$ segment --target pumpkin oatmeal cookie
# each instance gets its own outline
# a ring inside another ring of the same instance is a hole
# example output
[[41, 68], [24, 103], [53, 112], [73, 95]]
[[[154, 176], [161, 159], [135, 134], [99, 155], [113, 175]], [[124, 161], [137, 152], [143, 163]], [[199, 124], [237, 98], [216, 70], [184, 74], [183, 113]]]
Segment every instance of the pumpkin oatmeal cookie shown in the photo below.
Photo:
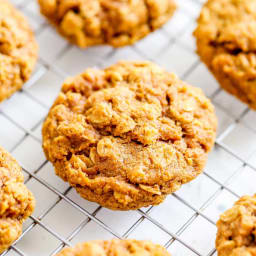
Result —
[[151, 32], [157, 29], [167, 22], [174, 12], [176, 7], [174, 0], [88, 0], [38, 0], [41, 8], [41, 13], [47, 17], [51, 23], [55, 25], [60, 33], [73, 43], [83, 48], [94, 45], [107, 44], [117, 47], [131, 44], [144, 37]]
[[38, 47], [35, 40], [34, 36], [25, 17], [8, 2], [5, 0], [0, 0], [0, 72], [0, 102], [9, 97], [15, 92], [21, 88], [24, 83], [28, 80], [35, 65], [37, 59], [37, 55]]
[[56, 255], [57, 256], [113, 256], [115, 255], [124, 256], [170, 256], [170, 255], [165, 248], [159, 245], [154, 244], [149, 241], [127, 240], [112, 240], [108, 241], [92, 241], [84, 243], [77, 244], [74, 248], [66, 248]]
[[198, 26], [194, 33], [197, 40], [197, 51], [200, 56], [202, 61], [206, 64], [224, 89], [238, 98], [250, 106], [251, 108], [256, 109], [256, 22], [256, 0], [208, 0], [204, 7], [198, 20]]
[[22, 230], [22, 224], [27, 217], [30, 216], [34, 209], [35, 202], [34, 198], [32, 194], [26, 187], [23, 183], [24, 179], [21, 168], [16, 161], [10, 154], [0, 147], [0, 253], [7, 249], [21, 234]]
[[105, 207], [117, 210], [128, 210], [161, 203], [167, 195], [179, 189], [181, 185], [190, 181], [202, 172], [207, 156], [214, 143], [217, 122], [213, 106], [200, 89], [191, 86], [181, 81], [173, 74], [167, 72], [158, 66], [150, 62], [127, 62], [123, 61], [104, 70], [90, 69], [77, 76], [66, 80], [59, 95], [51, 109], [43, 125], [43, 146], [46, 157], [54, 164], [56, 173], [64, 180], [69, 182], [84, 198], [98, 203]]
[[216, 247], [219, 256], [251, 256], [256, 255], [256, 195], [252, 196], [244, 196], [237, 201], [232, 208], [223, 213], [217, 223], [218, 233], [217, 231]]

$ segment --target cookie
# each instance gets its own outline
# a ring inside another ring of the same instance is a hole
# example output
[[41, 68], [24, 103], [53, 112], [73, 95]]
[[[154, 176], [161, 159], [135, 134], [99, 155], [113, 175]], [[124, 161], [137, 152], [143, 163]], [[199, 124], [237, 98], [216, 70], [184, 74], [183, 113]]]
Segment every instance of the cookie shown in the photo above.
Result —
[[92, 241], [84, 243], [77, 244], [74, 248], [66, 248], [56, 255], [57, 256], [112, 256], [116, 255], [123, 256], [130, 256], [134, 255], [139, 256], [170, 256], [170, 255], [165, 248], [159, 245], [154, 244], [149, 241], [127, 240], [111, 240], [109, 241]]
[[0, 0], [0, 72], [0, 102], [11, 96], [15, 92], [21, 88], [24, 83], [28, 80], [35, 65], [37, 59], [37, 55], [38, 47], [33, 34], [25, 17], [8, 2], [5, 0]]
[[194, 33], [197, 40], [197, 51], [203, 62], [205, 63], [224, 89], [238, 98], [245, 103], [249, 105], [252, 109], [256, 109], [256, 49], [256, 0], [208, 0], [204, 6], [198, 21], [198, 25]]
[[150, 62], [127, 62], [123, 61], [104, 70], [90, 69], [77, 76], [66, 80], [43, 125], [43, 146], [47, 159], [51, 161], [55, 167], [56, 174], [69, 183], [86, 199], [96, 202], [103, 206], [116, 210], [128, 210], [161, 203], [167, 195], [179, 189], [181, 185], [190, 181], [202, 172], [207, 156], [214, 143], [217, 122], [213, 106], [200, 89], [191, 86], [181, 81], [173, 74], [167, 72], [158, 66]]
[[256, 255], [256, 195], [252, 196], [244, 196], [237, 201], [232, 208], [223, 213], [217, 223], [218, 232], [217, 233], [216, 244], [216, 248], [218, 252], [218, 256], [249, 256]]
[[32, 194], [26, 187], [23, 183], [24, 179], [21, 168], [16, 161], [10, 154], [0, 147], [0, 253], [7, 249], [22, 233], [22, 224], [28, 216], [30, 216], [34, 210], [35, 202], [34, 198]]
[[157, 29], [167, 22], [175, 10], [176, 6], [173, 0], [134, 0], [130, 1], [110, 0], [92, 0], [88, 1], [84, 0], [50, 0], [38, 0], [41, 8], [41, 13], [47, 17], [51, 23], [55, 25], [59, 32], [71, 42], [83, 48], [90, 46], [102, 44], [108, 44], [117, 47], [131, 44], [144, 37], [151, 32]]

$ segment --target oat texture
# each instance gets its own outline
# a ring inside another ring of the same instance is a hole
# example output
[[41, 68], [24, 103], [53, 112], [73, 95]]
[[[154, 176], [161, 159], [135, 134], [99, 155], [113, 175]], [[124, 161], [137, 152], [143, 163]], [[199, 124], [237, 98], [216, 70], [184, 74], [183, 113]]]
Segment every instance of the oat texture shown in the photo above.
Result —
[[0, 102], [9, 97], [15, 92], [21, 88], [24, 83], [28, 80], [35, 65], [37, 57], [38, 46], [37, 45], [33, 33], [30, 28], [27, 21], [23, 15], [17, 10], [11, 4], [5, 0], [0, 0], [0, 70]]
[[22, 231], [22, 224], [25, 219], [30, 216], [34, 209], [35, 202], [34, 198], [32, 194], [26, 187], [23, 183], [24, 179], [21, 168], [16, 161], [10, 154], [0, 147], [0, 253], [7, 249], [20, 235]]
[[198, 26], [194, 33], [197, 40], [197, 50], [202, 60], [212, 72], [222, 87], [230, 93], [234, 95], [254, 109], [256, 109], [256, 0], [208, 0], [204, 7], [198, 20]]
[[232, 208], [223, 213], [217, 223], [218, 230], [216, 242], [216, 246], [219, 256], [252, 256], [256, 255], [256, 195], [252, 196], [244, 196], [237, 201]]
[[83, 48], [94, 45], [103, 44], [107, 44], [118, 47], [131, 44], [145, 36], [163, 25], [172, 15], [176, 6], [173, 0], [87, 0], [38, 0], [41, 7], [41, 12], [56, 26], [60, 33], [74, 43]]
[[121, 62], [104, 70], [89, 69], [80, 75], [66, 80], [59, 95], [51, 109], [43, 126], [43, 147], [47, 157], [54, 164], [57, 175], [70, 183], [85, 198], [112, 209], [127, 210], [158, 204], [164, 200], [167, 194], [174, 192], [184, 183], [189, 182], [202, 172], [207, 156], [214, 143], [216, 127], [216, 118], [213, 106], [199, 88], [195, 88], [181, 81], [173, 74], [167, 72], [151, 62]]
[[110, 241], [94, 241], [83, 243], [78, 244], [73, 248], [68, 248], [64, 249], [58, 254], [55, 256], [170, 256], [166, 249], [159, 245], [154, 244], [149, 241], [125, 240], [112, 240]]

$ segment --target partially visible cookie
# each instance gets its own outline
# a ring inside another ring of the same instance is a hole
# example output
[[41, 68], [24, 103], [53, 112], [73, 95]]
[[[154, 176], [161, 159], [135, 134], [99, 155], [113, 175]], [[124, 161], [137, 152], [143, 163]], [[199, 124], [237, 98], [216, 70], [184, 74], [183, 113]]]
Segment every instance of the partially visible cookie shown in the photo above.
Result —
[[0, 253], [7, 249], [21, 234], [22, 230], [22, 224], [25, 219], [30, 216], [34, 209], [35, 204], [35, 200], [32, 194], [26, 187], [23, 183], [24, 179], [21, 168], [16, 161], [10, 154], [0, 147]]
[[218, 256], [251, 256], [256, 255], [256, 195], [252, 196], [244, 196], [237, 201], [232, 208], [223, 213], [217, 223], [218, 232], [217, 233], [216, 244], [216, 248], [218, 252]]
[[207, 156], [214, 143], [217, 122], [213, 106], [200, 89], [187, 84], [178, 79], [174, 74], [167, 72], [158, 66], [150, 62], [130, 62], [124, 61], [103, 70], [89, 69], [77, 76], [66, 80], [43, 125], [43, 146], [47, 159], [53, 163], [57, 175], [72, 185], [84, 198], [115, 210], [128, 210], [161, 203], [167, 195], [179, 189], [181, 185], [190, 181], [202, 172], [206, 162]]
[[202, 60], [208, 67], [215, 76], [223, 88], [250, 106], [251, 108], [256, 109], [256, 0], [208, 0], [204, 6], [198, 21], [198, 26], [194, 33], [197, 40], [197, 51]]
[[85, 47], [102, 44], [108, 44], [117, 47], [132, 44], [163, 25], [172, 16], [176, 6], [173, 0], [134, 0], [130, 1], [110, 0], [92, 0], [88, 1], [84, 0], [38, 0], [41, 8], [41, 13], [45, 15], [57, 28], [60, 33], [72, 42], [81, 47]]
[[65, 248], [55, 256], [136, 256], [170, 256], [170, 255], [165, 248], [159, 245], [153, 243], [149, 241], [127, 240], [112, 240], [108, 241], [92, 241], [78, 244], [73, 248]]
[[15, 92], [21, 88], [24, 83], [28, 80], [35, 65], [37, 59], [37, 55], [38, 47], [33, 34], [25, 17], [17, 10], [6, 0], [0, 0], [0, 70], [0, 102], [9, 97]]

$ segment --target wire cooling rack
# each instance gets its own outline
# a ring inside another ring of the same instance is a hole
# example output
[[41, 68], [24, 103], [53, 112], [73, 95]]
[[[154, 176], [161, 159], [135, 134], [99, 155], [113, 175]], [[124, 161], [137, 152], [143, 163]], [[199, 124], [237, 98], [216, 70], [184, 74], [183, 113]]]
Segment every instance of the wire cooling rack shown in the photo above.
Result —
[[[115, 50], [107, 46], [90, 48], [83, 51], [69, 44], [57, 34], [39, 13], [36, 0], [13, 0], [12, 2], [28, 17], [34, 29], [40, 48], [40, 56], [37, 67], [32, 77], [26, 84], [22, 90], [0, 105], [0, 144], [12, 153], [23, 167], [26, 184], [33, 192], [37, 200], [36, 210], [24, 225], [23, 234], [4, 255], [13, 256], [43, 256], [54, 255], [65, 246], [73, 245], [79, 242], [95, 239], [128, 238], [149, 239], [166, 247], [174, 256], [207, 255], [216, 255], [214, 244], [216, 232], [215, 223], [220, 213], [229, 208], [239, 196], [255, 193], [256, 167], [256, 114], [240, 102], [220, 89], [212, 76], [194, 53], [195, 45], [192, 35], [203, 0], [179, 0], [179, 8], [170, 22], [135, 45]], [[210, 155], [204, 173], [192, 182], [183, 186], [179, 191], [169, 196], [161, 205], [128, 212], [114, 212], [80, 198], [75, 191], [55, 175], [51, 164], [45, 160], [41, 147], [41, 126], [50, 106], [60, 90], [62, 82], [67, 76], [77, 74], [89, 66], [104, 67], [123, 59], [133, 60], [149, 59], [176, 73], [184, 80], [203, 89], [206, 94], [214, 102], [219, 120], [219, 129], [215, 148]]]

